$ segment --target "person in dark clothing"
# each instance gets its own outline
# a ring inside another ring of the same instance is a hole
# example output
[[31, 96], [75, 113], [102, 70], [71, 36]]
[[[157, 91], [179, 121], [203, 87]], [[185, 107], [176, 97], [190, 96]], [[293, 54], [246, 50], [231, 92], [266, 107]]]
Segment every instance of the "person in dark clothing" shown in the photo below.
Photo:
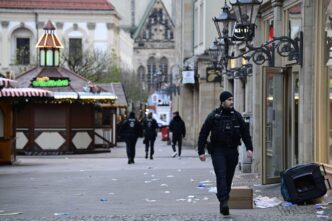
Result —
[[150, 148], [150, 157], [151, 161], [153, 159], [154, 151], [154, 143], [156, 139], [157, 135], [158, 125], [156, 120], [152, 117], [152, 113], [150, 112], [147, 117], [143, 122], [143, 129], [145, 146], [145, 150], [146, 154], [145, 157], [147, 160], [149, 152], [149, 146]]
[[[253, 147], [249, 129], [246, 125], [240, 113], [234, 110], [233, 105], [233, 96], [229, 91], [225, 91], [220, 94], [221, 106], [208, 115], [203, 125], [199, 134], [198, 145], [198, 154], [201, 161], [206, 161], [205, 151], [205, 147], [207, 147], [209, 153], [211, 154], [212, 162], [216, 176], [217, 190], [217, 197], [220, 203], [220, 213], [224, 215], [229, 215], [228, 199], [235, 170], [238, 163], [238, 147], [240, 144], [242, 139], [246, 147], [248, 158], [252, 158]], [[210, 141], [208, 144], [207, 139], [210, 134]]]
[[135, 117], [135, 113], [131, 112], [130, 112], [129, 116], [123, 123], [120, 129], [120, 133], [126, 143], [126, 148], [128, 160], [128, 164], [134, 164], [135, 152], [135, 148], [138, 137], [141, 136], [142, 132], [142, 128], [140, 123]]
[[[181, 159], [182, 142], [182, 138], [185, 138], [186, 132], [185, 124], [177, 111], [173, 113], [173, 118], [170, 123], [169, 127], [169, 131], [172, 133], [172, 139], [173, 159], [177, 154]], [[176, 144], [178, 144], [178, 152], [176, 152]]]

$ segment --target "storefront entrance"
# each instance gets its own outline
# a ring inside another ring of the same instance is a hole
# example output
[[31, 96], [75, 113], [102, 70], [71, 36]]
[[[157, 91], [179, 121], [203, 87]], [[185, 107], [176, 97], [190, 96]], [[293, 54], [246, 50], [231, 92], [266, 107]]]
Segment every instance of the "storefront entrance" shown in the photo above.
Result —
[[298, 71], [294, 68], [279, 68], [263, 67], [263, 117], [262, 121], [263, 125], [262, 172], [262, 184], [268, 184], [280, 182], [280, 172], [281, 172], [290, 166], [298, 163], [298, 121], [299, 89]]

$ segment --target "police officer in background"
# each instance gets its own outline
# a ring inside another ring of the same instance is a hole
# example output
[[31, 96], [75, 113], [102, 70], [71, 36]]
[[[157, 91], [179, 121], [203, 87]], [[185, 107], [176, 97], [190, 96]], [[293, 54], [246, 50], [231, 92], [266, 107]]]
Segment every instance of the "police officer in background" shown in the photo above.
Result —
[[[238, 147], [241, 143], [240, 139], [242, 138], [247, 150], [247, 157], [252, 158], [253, 152], [253, 147], [249, 129], [246, 125], [240, 113], [234, 110], [233, 105], [234, 105], [233, 96], [230, 92], [225, 91], [220, 94], [221, 106], [208, 115], [200, 131], [198, 143], [198, 154], [201, 161], [206, 161], [205, 150], [206, 145], [209, 153], [211, 154], [212, 162], [216, 176], [217, 190], [217, 197], [220, 203], [220, 213], [224, 215], [229, 215], [228, 199], [235, 170], [238, 163]], [[210, 143], [207, 142], [207, 139], [210, 134]]]
[[145, 156], [146, 160], [148, 158], [149, 148], [150, 146], [150, 157], [151, 161], [153, 159], [154, 151], [154, 143], [156, 139], [157, 135], [158, 126], [157, 122], [152, 116], [152, 112], [149, 112], [147, 117], [143, 122], [144, 141], [145, 145], [145, 150], [146, 154]]
[[[172, 134], [172, 145], [173, 153], [172, 158], [176, 157], [177, 154], [180, 160], [181, 159], [182, 143], [182, 138], [185, 138], [186, 133], [186, 129], [185, 124], [181, 117], [180, 116], [178, 111], [174, 111], [176, 112], [173, 112], [173, 118], [170, 123], [169, 125], [169, 129]], [[176, 144], [178, 144], [178, 152], [176, 152]]]
[[142, 134], [142, 128], [140, 122], [135, 118], [135, 114], [134, 112], [130, 112], [129, 116], [123, 123], [121, 127], [119, 132], [126, 143], [126, 148], [128, 160], [128, 164], [134, 164], [135, 152], [135, 148], [137, 140]]

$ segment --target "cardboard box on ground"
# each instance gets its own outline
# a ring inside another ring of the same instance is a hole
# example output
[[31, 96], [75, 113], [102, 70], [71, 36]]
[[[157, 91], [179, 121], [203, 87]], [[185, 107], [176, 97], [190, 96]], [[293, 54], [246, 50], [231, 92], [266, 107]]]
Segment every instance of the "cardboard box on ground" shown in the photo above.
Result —
[[240, 186], [236, 187], [232, 187], [230, 194], [230, 198], [228, 203], [230, 209], [253, 209], [253, 189], [248, 187], [249, 186]]

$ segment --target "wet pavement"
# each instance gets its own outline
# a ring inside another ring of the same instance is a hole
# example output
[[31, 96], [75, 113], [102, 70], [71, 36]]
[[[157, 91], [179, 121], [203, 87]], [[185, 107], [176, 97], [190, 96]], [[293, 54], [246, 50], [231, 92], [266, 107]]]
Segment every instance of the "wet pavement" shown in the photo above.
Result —
[[[171, 147], [159, 139], [156, 143], [154, 160], [145, 159], [144, 147], [141, 138], [137, 144], [135, 164], [128, 166], [125, 151], [125, 143], [120, 143], [108, 153], [73, 155], [47, 156], [18, 156], [16, 164], [9, 166], [0, 166], [0, 220], [12, 221], [23, 220], [97, 220], [138, 220], [182, 220], [284, 220], [332, 220], [331, 204], [318, 209], [314, 205], [300, 206], [277, 206], [269, 208], [239, 209], [231, 209], [231, 216], [225, 218], [218, 213], [218, 203], [213, 190], [215, 186], [215, 180], [210, 158], [205, 162], [200, 162], [194, 149], [190, 147], [184, 147], [181, 159], [171, 157], [172, 153]], [[279, 185], [260, 185], [260, 179], [256, 173], [244, 174], [237, 170], [234, 179], [233, 186], [251, 186], [254, 191], [254, 200], [260, 196], [282, 200]]]

